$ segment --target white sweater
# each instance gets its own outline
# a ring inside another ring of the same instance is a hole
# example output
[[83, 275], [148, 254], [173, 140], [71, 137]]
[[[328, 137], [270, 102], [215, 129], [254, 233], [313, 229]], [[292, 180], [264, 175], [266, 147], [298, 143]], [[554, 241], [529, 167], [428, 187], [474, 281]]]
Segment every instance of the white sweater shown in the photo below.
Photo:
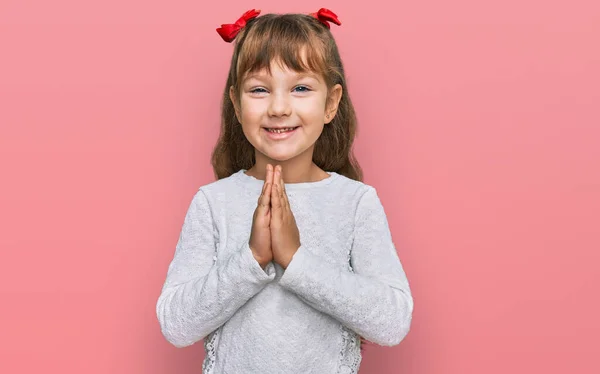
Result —
[[228, 177], [203, 186], [194, 195], [186, 215], [156, 308], [157, 315], [163, 335], [175, 347], [185, 347], [204, 339], [206, 354], [203, 365], [203, 374], [292, 374], [357, 373], [361, 360], [359, 335], [371, 342], [387, 346], [398, 345], [409, 331], [414, 307], [409, 284], [392, 240], [386, 216], [375, 188], [333, 172], [322, 181], [303, 183], [285, 183], [288, 197], [300, 234], [301, 245], [286, 270], [272, 262], [263, 270], [253, 256], [249, 246], [252, 218], [264, 182], [246, 174], [241, 170]]

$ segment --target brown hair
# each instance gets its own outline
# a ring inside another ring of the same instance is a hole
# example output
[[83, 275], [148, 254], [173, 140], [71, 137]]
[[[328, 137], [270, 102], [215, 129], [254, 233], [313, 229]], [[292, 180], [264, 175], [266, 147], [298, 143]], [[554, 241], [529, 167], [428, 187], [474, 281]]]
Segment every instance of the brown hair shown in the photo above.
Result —
[[[274, 59], [296, 72], [304, 72], [308, 71], [320, 74], [324, 79], [329, 89], [339, 83], [342, 87], [342, 96], [334, 119], [324, 126], [322, 133], [315, 143], [313, 162], [323, 170], [336, 172], [354, 180], [362, 181], [363, 176], [362, 171], [352, 151], [352, 146], [357, 129], [357, 121], [354, 109], [347, 91], [346, 80], [342, 63], [335, 41], [329, 29], [313, 16], [302, 14], [265, 14], [249, 21], [236, 37], [227, 82], [223, 93], [221, 115], [221, 128], [218, 141], [213, 151], [211, 161], [215, 175], [217, 179], [225, 178], [242, 169], [249, 169], [255, 164], [255, 150], [244, 134], [241, 125], [237, 119], [233, 103], [229, 95], [230, 86], [233, 86], [239, 101], [240, 86], [246, 74], [265, 69], [270, 73], [270, 64]], [[302, 52], [306, 53], [306, 61], [302, 57]]]

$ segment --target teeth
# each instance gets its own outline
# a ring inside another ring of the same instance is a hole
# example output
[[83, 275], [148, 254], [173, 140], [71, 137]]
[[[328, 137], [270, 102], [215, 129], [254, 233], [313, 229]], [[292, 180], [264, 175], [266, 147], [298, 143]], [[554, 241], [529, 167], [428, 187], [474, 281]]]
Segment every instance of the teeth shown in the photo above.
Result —
[[281, 133], [293, 130], [295, 128], [285, 128], [283, 129], [266, 129], [270, 132], [277, 133]]

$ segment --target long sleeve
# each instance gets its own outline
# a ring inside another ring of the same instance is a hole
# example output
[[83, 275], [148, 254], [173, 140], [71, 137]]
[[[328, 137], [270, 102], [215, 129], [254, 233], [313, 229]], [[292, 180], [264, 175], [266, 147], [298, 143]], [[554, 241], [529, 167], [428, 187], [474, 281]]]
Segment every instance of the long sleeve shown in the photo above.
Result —
[[243, 245], [229, 257], [216, 262], [216, 247], [217, 243], [211, 210], [205, 193], [200, 189], [194, 196], [186, 214], [173, 259], [169, 265], [165, 282], [157, 302], [156, 311], [162, 333], [169, 342], [177, 347], [189, 346], [204, 338], [227, 321], [243, 305], [276, 276], [272, 262], [263, 270], [255, 259], [248, 244], [248, 240], [243, 241]]
[[363, 194], [356, 210], [355, 219], [354, 237], [351, 250], [351, 261], [354, 272], [334, 267], [301, 245], [293, 257], [280, 281], [280, 285], [295, 293], [312, 307], [331, 316], [366, 339], [380, 345], [390, 346], [399, 344], [409, 332], [413, 309], [413, 299], [405, 273], [394, 246], [385, 213], [375, 188], [369, 186], [368, 190]]

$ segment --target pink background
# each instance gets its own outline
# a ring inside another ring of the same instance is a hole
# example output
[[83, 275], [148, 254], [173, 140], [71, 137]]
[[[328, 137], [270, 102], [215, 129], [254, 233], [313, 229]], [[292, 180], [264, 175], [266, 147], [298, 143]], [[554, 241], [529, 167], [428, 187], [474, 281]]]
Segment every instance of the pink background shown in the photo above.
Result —
[[214, 30], [222, 23], [231, 23], [252, 7], [268, 12], [312, 12], [326, 6], [338, 14], [344, 25], [332, 28], [345, 62], [349, 88], [361, 123], [356, 148], [367, 182], [378, 189], [415, 298], [412, 330], [400, 345], [390, 348], [367, 346], [360, 373], [462, 374], [467, 373], [599, 373], [600, 259], [600, 7], [596, 1], [487, 1], [367, 2], [330, 1], [283, 5], [280, 1], [232, 2], [170, 1], [41, 1], [1, 0], [0, 5], [0, 170], [1, 174], [0, 297], [0, 373], [201, 373], [202, 343], [181, 350], [169, 345], [160, 332], [154, 309], [190, 200], [198, 187], [213, 180], [209, 159], [218, 132], [219, 104], [232, 49]]

